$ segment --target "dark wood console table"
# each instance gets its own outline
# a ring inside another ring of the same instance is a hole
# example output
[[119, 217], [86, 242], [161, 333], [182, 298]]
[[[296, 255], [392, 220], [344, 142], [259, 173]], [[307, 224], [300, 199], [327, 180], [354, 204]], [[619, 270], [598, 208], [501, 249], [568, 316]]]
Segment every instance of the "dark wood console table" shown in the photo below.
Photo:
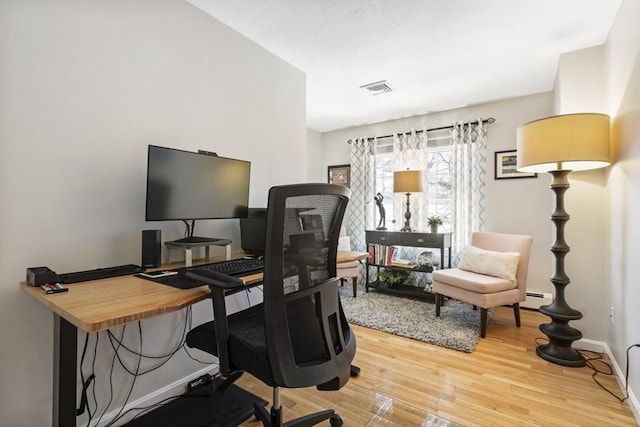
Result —
[[[414, 231], [412, 232], [390, 231], [366, 230], [366, 246], [368, 250], [370, 244], [376, 244], [386, 246], [401, 246], [439, 249], [441, 268], [451, 268], [451, 249], [452, 233], [434, 233]], [[369, 280], [369, 267], [372, 266], [379, 272], [380, 267], [394, 269], [404, 269], [404, 268], [387, 265], [383, 262], [377, 263], [369, 257], [366, 266], [366, 276], [365, 289], [368, 293], [370, 287], [380, 291], [400, 295], [418, 297], [433, 300], [433, 294], [426, 292], [420, 287], [403, 285], [395, 285], [391, 286], [378, 280], [371, 282]], [[433, 270], [429, 268], [417, 267], [409, 270], [413, 272], [429, 273]], [[445, 267], [445, 249], [448, 253], [447, 262]]]

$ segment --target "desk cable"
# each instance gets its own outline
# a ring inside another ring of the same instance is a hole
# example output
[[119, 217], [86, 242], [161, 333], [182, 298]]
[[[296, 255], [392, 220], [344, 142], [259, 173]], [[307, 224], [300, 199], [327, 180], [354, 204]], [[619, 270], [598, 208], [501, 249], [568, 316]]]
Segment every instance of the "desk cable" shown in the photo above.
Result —
[[[161, 367], [182, 348], [185, 348], [185, 337], [192, 324], [192, 307], [186, 307], [184, 321], [179, 340], [175, 348], [163, 355], [150, 355], [142, 352], [143, 342], [141, 322], [137, 322], [140, 351], [133, 350], [124, 344], [123, 340], [127, 325], [123, 326], [119, 337], [109, 330], [105, 332], [114, 353], [111, 363], [109, 381], [111, 393], [108, 402], [95, 425], [99, 425], [112, 403], [113, 395], [113, 385], [112, 381], [116, 359], [123, 369], [134, 377], [124, 402], [121, 407], [120, 411], [113, 420], [106, 425], [111, 426], [126, 414], [122, 412], [130, 397], [137, 377], [153, 371]], [[95, 366], [97, 357], [99, 337], [101, 333], [92, 334], [86, 333], [80, 364], [80, 374], [83, 387], [80, 406], [77, 410], [78, 416], [87, 411], [89, 419], [86, 425], [90, 427], [93, 419], [97, 415], [98, 405], [95, 383], [96, 379], [95, 372]], [[93, 357], [89, 374], [86, 377], [84, 368], [87, 352], [88, 343], [92, 335], [96, 336], [93, 351]], [[121, 350], [137, 356], [135, 368], [129, 367], [125, 364], [120, 355]], [[145, 370], [141, 370], [141, 363], [143, 358], [157, 360], [161, 359], [160, 363], [155, 366]], [[88, 394], [92, 385], [92, 392], [94, 411], [89, 403]], [[207, 362], [197, 361], [206, 364]]]
[[[102, 419], [106, 414], [113, 401], [113, 375], [116, 362], [129, 374], [133, 377], [132, 381], [124, 401], [116, 415], [105, 427], [110, 427], [130, 412], [136, 410], [143, 410], [134, 419], [151, 410], [182, 395], [168, 397], [157, 403], [144, 407], [131, 408], [126, 411], [122, 412], [130, 398], [138, 376], [147, 374], [160, 368], [183, 348], [188, 357], [197, 362], [208, 366], [214, 363], [200, 360], [190, 353], [186, 344], [186, 334], [192, 327], [192, 307], [188, 306], [186, 310], [182, 329], [177, 346], [165, 354], [159, 355], [146, 354], [142, 352], [143, 344], [142, 326], [140, 321], [137, 322], [138, 337], [140, 351], [131, 348], [124, 343], [125, 332], [127, 325], [123, 326], [119, 337], [109, 330], [105, 331], [114, 354], [111, 363], [109, 378], [110, 393], [109, 400], [96, 422], [95, 426], [100, 425]], [[87, 427], [91, 427], [92, 422], [98, 411], [98, 404], [95, 383], [96, 379], [95, 372], [95, 365], [97, 357], [97, 351], [100, 334], [92, 334], [86, 333], [80, 364], [80, 373], [82, 384], [82, 392], [80, 406], [77, 410], [77, 416], [82, 415], [86, 410], [88, 414]], [[90, 335], [96, 335], [93, 351], [92, 365], [89, 375], [85, 377], [84, 366], [87, 355], [87, 349]], [[127, 366], [121, 356], [121, 351], [137, 356], [135, 368]], [[162, 361], [151, 368], [141, 370], [142, 358]], [[250, 289], [246, 289], [245, 293], [249, 307], [253, 305], [249, 296]], [[89, 403], [88, 394], [92, 388], [93, 412]]]

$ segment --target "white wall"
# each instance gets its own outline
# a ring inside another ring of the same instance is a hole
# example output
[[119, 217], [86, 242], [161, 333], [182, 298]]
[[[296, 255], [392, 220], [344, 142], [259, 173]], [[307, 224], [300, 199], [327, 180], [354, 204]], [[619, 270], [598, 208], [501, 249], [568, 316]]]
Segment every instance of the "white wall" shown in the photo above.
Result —
[[[251, 206], [265, 206], [267, 189], [274, 184], [307, 181], [306, 162], [291, 159], [307, 159], [305, 119], [305, 75], [184, 1], [90, 1], [0, 1], [0, 426], [42, 426], [50, 424], [52, 383], [52, 312], [19, 290], [27, 267], [46, 265], [60, 273], [130, 263], [140, 263], [141, 229], [162, 228], [164, 241], [182, 236], [182, 223], [144, 223], [144, 205], [147, 144], [154, 144], [190, 150], [204, 149], [228, 156], [252, 161]], [[184, 312], [142, 322], [145, 353], [162, 354], [175, 345], [174, 333], [184, 318]], [[144, 396], [203, 367], [180, 354], [155, 374], [146, 375], [137, 381], [132, 398]], [[238, 220], [199, 221], [196, 234], [233, 238], [235, 250], [239, 241]], [[103, 333], [97, 371], [107, 373], [112, 357]], [[120, 401], [129, 386], [129, 377], [116, 370], [116, 401]], [[210, 317], [210, 304], [196, 306], [197, 319]], [[106, 402], [108, 379], [102, 376], [98, 400]], [[136, 346], [135, 326], [128, 328], [125, 339]]]
[[604, 46], [600, 45], [561, 55], [556, 76], [554, 91], [555, 104], [554, 109], [554, 115], [588, 112], [602, 112], [605, 102], [604, 70], [603, 61]]
[[[640, 263], [640, 226], [637, 219], [640, 215], [640, 28], [637, 24], [640, 13], [640, 1], [623, 1], [605, 46], [605, 57], [604, 62], [608, 112], [612, 118], [612, 138], [615, 145], [615, 162], [610, 168], [606, 189], [607, 195], [607, 249], [608, 275], [603, 284], [611, 290], [604, 302], [607, 313], [610, 306], [615, 308], [615, 325], [605, 318], [607, 342], [619, 366], [624, 369], [626, 361], [626, 349], [631, 345], [640, 343]], [[632, 407], [640, 423], [640, 347], [630, 350], [630, 362], [629, 383]]]
[[534, 179], [494, 180], [494, 152], [516, 149], [516, 128], [529, 121], [551, 115], [553, 108], [553, 96], [551, 92], [541, 94], [484, 104], [458, 109], [331, 132], [322, 134], [325, 165], [350, 163], [349, 139], [364, 137], [380, 136], [410, 130], [445, 126], [460, 120], [465, 121], [479, 117], [485, 118], [492, 117], [496, 119], [495, 123], [487, 125], [487, 198], [486, 203], [487, 213], [485, 230], [489, 231], [531, 234], [534, 240], [531, 256], [528, 284], [530, 290], [545, 292], [551, 292], [553, 288], [548, 279], [552, 275], [553, 261], [549, 248], [552, 242], [552, 223], [548, 220], [552, 209], [552, 194], [549, 189], [550, 178], [547, 174], [541, 175]]
[[[583, 312], [585, 319], [574, 323], [587, 337], [605, 341], [610, 350], [619, 377], [624, 377], [627, 359], [626, 348], [640, 343], [638, 304], [640, 297], [638, 252], [640, 254], [640, 227], [635, 219], [640, 216], [640, 27], [636, 24], [640, 13], [640, 1], [623, 1], [605, 45], [566, 54], [561, 57], [556, 89], [556, 110], [558, 114], [578, 112], [604, 112], [612, 117], [612, 165], [606, 169], [571, 174], [571, 188], [566, 194], [567, 208], [572, 215], [567, 227], [567, 240], [573, 249], [567, 258], [567, 270], [573, 282], [567, 289], [568, 301]], [[640, 348], [633, 348], [629, 354], [629, 404], [640, 421], [640, 405], [637, 393], [640, 388]], [[609, 318], [613, 308], [614, 319]], [[584, 331], [594, 332], [588, 336]]]
[[[581, 311], [584, 317], [580, 320], [571, 322], [572, 326], [582, 331], [585, 338], [600, 341], [605, 341], [605, 329], [608, 312], [604, 303], [608, 290], [605, 279], [606, 262], [605, 241], [606, 207], [605, 203], [606, 169], [589, 170], [569, 174], [570, 188], [565, 194], [565, 206], [570, 218], [565, 227], [565, 238], [571, 249], [565, 260], [565, 270], [571, 281], [566, 290], [567, 300], [570, 306]], [[562, 54], [559, 63], [554, 92], [555, 100], [554, 115], [590, 112], [606, 113], [604, 73], [603, 61], [604, 45]]]
[[327, 178], [327, 170], [319, 159], [323, 158], [322, 134], [316, 131], [307, 128], [307, 135], [306, 139], [307, 147], [307, 159], [308, 171], [307, 178], [309, 182], [326, 182]]

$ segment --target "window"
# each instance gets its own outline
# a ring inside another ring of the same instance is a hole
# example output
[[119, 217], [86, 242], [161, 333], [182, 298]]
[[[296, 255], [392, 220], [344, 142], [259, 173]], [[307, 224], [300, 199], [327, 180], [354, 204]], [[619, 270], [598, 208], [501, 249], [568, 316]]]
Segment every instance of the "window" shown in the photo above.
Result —
[[429, 150], [428, 155], [428, 164], [425, 172], [427, 176], [427, 216], [437, 215], [441, 217], [443, 221], [442, 229], [449, 232], [451, 228], [452, 200], [451, 163], [451, 151], [449, 147], [442, 147]]
[[[442, 231], [451, 231], [452, 199], [451, 168], [451, 150], [449, 145], [440, 143], [434, 148], [429, 148], [427, 156], [427, 164], [424, 171], [426, 176], [427, 188], [423, 194], [427, 196], [427, 216], [438, 215], [443, 219]], [[379, 144], [376, 153], [375, 176], [376, 192], [380, 192], [384, 196], [383, 204], [385, 211], [387, 228], [392, 228], [394, 219], [396, 225], [403, 223], [404, 218], [394, 218], [393, 200], [394, 196], [393, 189], [393, 175], [394, 167], [392, 146]]]

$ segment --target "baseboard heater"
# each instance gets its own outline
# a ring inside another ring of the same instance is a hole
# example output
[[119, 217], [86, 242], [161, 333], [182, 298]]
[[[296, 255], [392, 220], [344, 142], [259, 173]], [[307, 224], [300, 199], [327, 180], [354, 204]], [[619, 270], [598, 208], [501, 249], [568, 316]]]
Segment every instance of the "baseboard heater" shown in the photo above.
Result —
[[526, 292], [526, 301], [521, 302], [520, 306], [524, 308], [537, 309], [541, 306], [550, 304], [552, 301], [552, 293], [532, 292]]

